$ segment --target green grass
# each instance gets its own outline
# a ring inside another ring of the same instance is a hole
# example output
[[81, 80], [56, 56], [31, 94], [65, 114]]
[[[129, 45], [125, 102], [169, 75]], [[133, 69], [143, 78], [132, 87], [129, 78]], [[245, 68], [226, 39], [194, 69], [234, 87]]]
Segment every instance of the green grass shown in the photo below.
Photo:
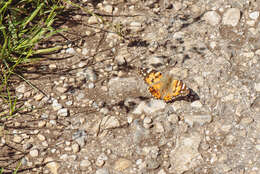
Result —
[[33, 61], [39, 59], [39, 54], [52, 52], [61, 48], [59, 47], [39, 49], [35, 49], [36, 45], [43, 40], [44, 40], [61, 31], [52, 27], [57, 15], [63, 8], [62, 1], [54, 0], [1, 0], [0, 3], [0, 97], [4, 102], [4, 103], [9, 105], [8, 111], [4, 111], [0, 109], [0, 117], [4, 117], [12, 115], [17, 111], [16, 104], [17, 100], [13, 93], [11, 92], [14, 88], [10, 80], [15, 76], [19, 78], [23, 77], [17, 73], [20, 67]]

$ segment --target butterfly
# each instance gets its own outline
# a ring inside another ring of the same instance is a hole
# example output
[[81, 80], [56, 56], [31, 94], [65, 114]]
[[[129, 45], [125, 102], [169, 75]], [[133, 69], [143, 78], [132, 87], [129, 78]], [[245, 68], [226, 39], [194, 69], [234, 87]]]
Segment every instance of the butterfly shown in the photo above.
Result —
[[149, 90], [152, 96], [156, 98], [157, 99], [161, 99], [165, 101], [166, 102], [170, 102], [175, 99], [183, 96], [187, 96], [190, 92], [189, 88], [185, 85], [182, 80], [175, 79], [170, 73], [164, 73], [164, 74], [159, 71], [152, 70], [150, 71], [146, 70], [148, 69], [143, 69], [142, 68], [141, 73], [144, 77], [144, 79], [145, 83], [149, 86]]

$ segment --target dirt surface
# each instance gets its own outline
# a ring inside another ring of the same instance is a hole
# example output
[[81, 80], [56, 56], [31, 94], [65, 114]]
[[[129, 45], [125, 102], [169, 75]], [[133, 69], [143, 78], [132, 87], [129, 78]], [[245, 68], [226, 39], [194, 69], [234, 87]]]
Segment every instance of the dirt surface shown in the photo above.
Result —
[[[56, 36], [52, 42], [63, 45], [63, 50], [59, 53], [51, 55], [39, 65], [32, 66], [23, 75], [41, 91], [34, 89], [23, 81], [16, 88], [16, 92], [23, 109], [17, 116], [2, 120], [0, 127], [0, 165], [8, 172], [20, 164], [21, 173], [46, 173], [56, 174], [60, 173], [89, 174], [171, 174], [255, 174], [260, 173], [260, 36], [260, 1], [233, 0], [223, 1], [186, 0], [178, 1], [164, 0], [127, 0], [97, 2], [83, 1], [82, 6], [95, 11], [101, 18], [85, 14], [79, 11], [66, 16], [67, 22], [60, 27], [69, 29], [61, 36]], [[139, 72], [140, 68], [149, 68], [174, 75], [174, 79], [182, 80], [191, 91], [189, 95], [167, 103], [153, 98]], [[9, 107], [2, 104], [3, 109]]]

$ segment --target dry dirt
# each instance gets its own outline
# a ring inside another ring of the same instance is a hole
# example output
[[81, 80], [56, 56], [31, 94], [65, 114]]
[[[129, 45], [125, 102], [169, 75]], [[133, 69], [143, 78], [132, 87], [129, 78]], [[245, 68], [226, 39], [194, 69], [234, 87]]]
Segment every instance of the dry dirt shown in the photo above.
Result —
[[[48, 56], [42, 61], [27, 69], [23, 75], [38, 88], [38, 91], [23, 81], [14, 89], [19, 100], [18, 105], [23, 108], [16, 116], [1, 120], [0, 131], [0, 165], [7, 174], [20, 164], [19, 173], [110, 174], [254, 174], [260, 173], [260, 34], [260, 1], [255, 0], [211, 0], [145, 0], [141, 1], [135, 0], [90, 1], [86, 0], [80, 5], [93, 10], [101, 18], [78, 11], [74, 11], [64, 16], [65, 23], [60, 26], [69, 30], [53, 38], [51, 44], [63, 45], [62, 51]], [[152, 98], [139, 72], [140, 68], [149, 68], [166, 73], [170, 72], [176, 79], [181, 79], [191, 89], [191, 94], [168, 103]], [[8, 108], [0, 99], [1, 108]]]

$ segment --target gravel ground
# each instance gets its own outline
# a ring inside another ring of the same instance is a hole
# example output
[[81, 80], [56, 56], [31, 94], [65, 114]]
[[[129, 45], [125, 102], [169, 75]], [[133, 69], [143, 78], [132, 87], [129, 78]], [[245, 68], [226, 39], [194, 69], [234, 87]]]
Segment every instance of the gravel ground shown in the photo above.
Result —
[[[0, 127], [0, 163], [7, 171], [14, 168], [21, 161], [21, 173], [68, 174], [183, 174], [260, 174], [260, 38], [260, 1], [248, 0], [213, 0], [184, 0], [180, 1], [162, 0], [130, 0], [104, 1], [96, 3], [85, 0], [83, 5], [101, 15], [104, 22], [100, 22], [101, 18], [80, 13], [67, 17], [68, 21], [62, 27], [71, 29], [65, 34], [70, 42], [65, 44], [61, 53], [53, 55], [39, 65], [32, 67], [25, 73], [25, 77], [38, 87], [43, 92], [35, 90], [23, 81], [17, 86], [15, 91], [20, 101], [24, 103], [22, 111], [18, 116], [6, 119]], [[180, 99], [166, 104], [163, 100], [153, 99], [139, 73], [139, 68], [151, 68], [164, 72], [169, 72], [177, 78], [182, 79], [196, 97]], [[54, 38], [55, 43], [64, 42], [64, 37]]]

